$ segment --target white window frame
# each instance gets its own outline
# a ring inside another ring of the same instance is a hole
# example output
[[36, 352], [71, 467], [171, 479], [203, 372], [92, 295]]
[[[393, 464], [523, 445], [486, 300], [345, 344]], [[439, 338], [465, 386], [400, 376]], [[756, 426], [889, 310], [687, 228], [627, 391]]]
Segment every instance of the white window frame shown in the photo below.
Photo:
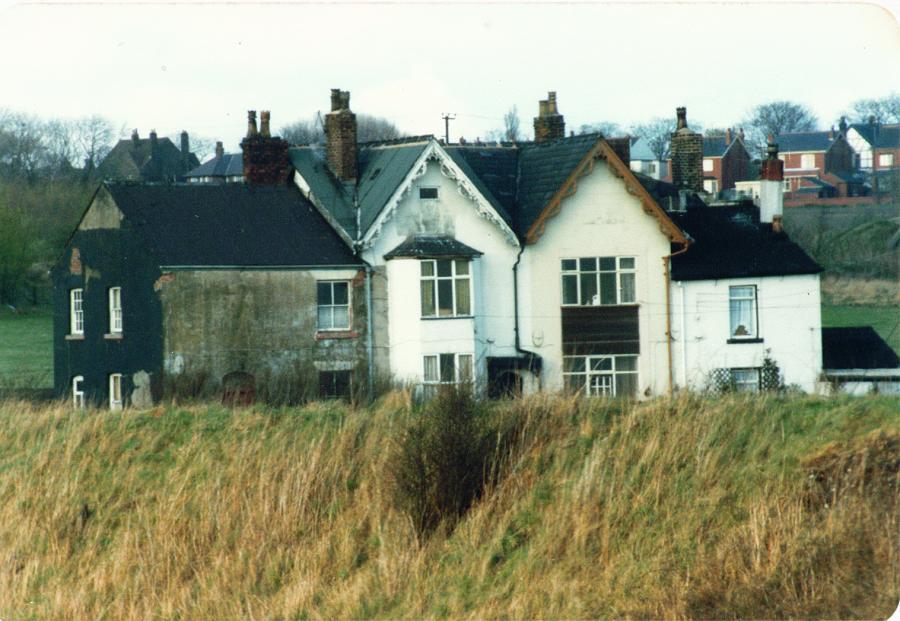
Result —
[[108, 292], [109, 324], [109, 330], [110, 334], [122, 334], [123, 330], [122, 292], [122, 287], [109, 287]]
[[84, 310], [83, 306], [84, 298], [84, 288], [74, 288], [69, 291], [70, 311], [70, 334], [75, 335], [84, 335]]
[[[423, 201], [435, 201], [440, 199], [440, 191], [439, 187], [435, 186], [420, 186], [418, 189], [419, 199]], [[436, 196], [430, 197], [423, 197], [422, 195], [423, 191], [429, 191], [433, 190]]]
[[[729, 339], [736, 340], [749, 340], [759, 338], [758, 299], [758, 290], [756, 284], [745, 284], [743, 285], [735, 285], [729, 287], [729, 302], [728, 306], [729, 332]], [[736, 324], [735, 315], [737, 309], [735, 304], [745, 303], [750, 302], [752, 326], [748, 327], [741, 323]], [[741, 295], [738, 290], [748, 289], [752, 290], [752, 295]], [[736, 334], [737, 327], [744, 327], [746, 334]]]
[[703, 158], [703, 172], [710, 172], [714, 171], [714, 161], [710, 158]]
[[[349, 280], [322, 280], [317, 282], [317, 330], [321, 332], [334, 331], [344, 331], [349, 330], [352, 324], [351, 307], [351, 294], [352, 288]], [[347, 292], [347, 300], [345, 304], [334, 304], [335, 295], [334, 290], [336, 284], [342, 284], [346, 286]], [[328, 284], [331, 297], [331, 304], [322, 304], [319, 298], [319, 286]], [[336, 323], [335, 318], [335, 310], [345, 308], [347, 318], [346, 325]], [[327, 322], [321, 322], [323, 309], [331, 320]]]
[[816, 158], [815, 153], [801, 153], [800, 162], [800, 168], [803, 170], [811, 170], [816, 169]]
[[[422, 318], [435, 318], [470, 317], [474, 315], [474, 299], [472, 281], [472, 274], [473, 262], [467, 258], [449, 258], [445, 259], [420, 259], [420, 313]], [[450, 281], [451, 287], [451, 314], [441, 314], [440, 282]], [[460, 286], [466, 286], [468, 293], [469, 308], [467, 312], [460, 312], [459, 303], [459, 290]], [[425, 307], [426, 283], [430, 283], [433, 295], [433, 308], [431, 313], [427, 312]], [[450, 261], [450, 275], [438, 275], [438, 268], [439, 262]], [[460, 265], [466, 265], [466, 273], [460, 273]], [[431, 274], [426, 274], [428, 266]]]
[[[576, 388], [576, 392], [589, 396], [604, 397], [614, 397], [618, 396], [637, 397], [639, 382], [639, 373], [638, 368], [639, 356], [635, 354], [612, 354], [604, 355], [593, 354], [589, 355], [563, 356], [563, 374], [564, 384], [570, 387], [580, 386]], [[635, 389], [633, 394], [619, 396], [616, 379], [621, 376], [633, 376]], [[608, 368], [602, 368], [608, 362]], [[624, 363], [627, 358], [630, 364]]]
[[791, 178], [785, 178], [783, 181], [783, 192], [788, 192], [788, 193], [792, 191], [792, 187]]
[[[471, 353], [441, 353], [438, 354], [423, 355], [423, 387], [426, 396], [434, 396], [440, 386], [453, 386], [475, 382], [474, 355]], [[441, 376], [443, 362], [452, 358], [453, 367], [453, 379]]]
[[735, 368], [729, 370], [731, 374], [731, 379], [736, 391], [741, 392], [760, 392], [760, 384], [761, 377], [760, 368]]
[[111, 411], [117, 411], [123, 409], [122, 386], [122, 373], [114, 373], [109, 375], [109, 407]]
[[[636, 256], [616, 256], [614, 257], [583, 257], [577, 258], [567, 257], [560, 260], [561, 274], [560, 287], [561, 285], [560, 298], [563, 306], [612, 306], [633, 305], [637, 304], [637, 297]], [[615, 302], [605, 304], [601, 303], [601, 274], [608, 274], [615, 273], [616, 288]], [[590, 303], [582, 303], [582, 274], [591, 274], [595, 274], [595, 281], [596, 293]], [[565, 302], [565, 283], [567, 278], [572, 278], [574, 275], [576, 286], [576, 303]], [[624, 299], [623, 276], [632, 275], [632, 282], [633, 300]], [[615, 259], [615, 269], [601, 268], [602, 259]], [[582, 268], [583, 261], [595, 261], [595, 268]], [[574, 268], [567, 267], [567, 263], [574, 261]], [[629, 260], [631, 267], [627, 267]]]
[[74, 409], [83, 409], [85, 406], [85, 395], [81, 386], [84, 380], [83, 375], [77, 375], [72, 378], [72, 401]]
[[894, 163], [894, 153], [882, 153], [878, 155], [878, 168], [889, 168], [893, 167]]

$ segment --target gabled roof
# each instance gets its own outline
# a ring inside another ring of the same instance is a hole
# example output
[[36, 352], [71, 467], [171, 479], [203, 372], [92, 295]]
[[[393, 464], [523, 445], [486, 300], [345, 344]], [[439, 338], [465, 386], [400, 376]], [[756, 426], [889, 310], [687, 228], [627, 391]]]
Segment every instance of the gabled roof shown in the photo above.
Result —
[[776, 141], [780, 153], [828, 151], [839, 134], [835, 132], [821, 131], [809, 132], [785, 133], [776, 136]]
[[[633, 136], [630, 148], [630, 154], [631, 160], [650, 161], [656, 161], [658, 159], [647, 144], [647, 141], [643, 138]], [[662, 158], [667, 159], [668, 155], [667, 155]]]
[[900, 366], [900, 360], [894, 350], [870, 327], [848, 327], [822, 328], [823, 368], [831, 370], [846, 369], [894, 369]]
[[136, 140], [132, 138], [120, 140], [98, 167], [98, 171], [105, 180], [139, 180], [152, 181], [177, 179], [193, 168], [199, 165], [199, 161], [192, 152], [184, 156], [168, 137], [157, 138], [157, 147], [156, 156], [153, 155], [152, 141], [148, 139], [140, 139]]
[[703, 139], [703, 157], [722, 157], [728, 149], [730, 145], [727, 142], [725, 136], [705, 136]]
[[451, 237], [437, 236], [411, 236], [395, 248], [386, 254], [384, 258], [389, 259], [402, 257], [427, 258], [472, 257], [484, 255], [483, 253], [464, 244]]
[[316, 210], [295, 187], [256, 186], [247, 184], [181, 184], [163, 185], [106, 183], [106, 187], [128, 224], [143, 237], [147, 245], [163, 266], [247, 266], [357, 266], [361, 263]]
[[900, 148], [900, 124], [865, 124], [853, 124], [849, 127], [856, 130], [864, 140], [876, 148]]
[[223, 177], [242, 176], [243, 172], [243, 157], [242, 153], [237, 153], [233, 154], [225, 154], [220, 158], [213, 158], [184, 174], [186, 178], [211, 177]]

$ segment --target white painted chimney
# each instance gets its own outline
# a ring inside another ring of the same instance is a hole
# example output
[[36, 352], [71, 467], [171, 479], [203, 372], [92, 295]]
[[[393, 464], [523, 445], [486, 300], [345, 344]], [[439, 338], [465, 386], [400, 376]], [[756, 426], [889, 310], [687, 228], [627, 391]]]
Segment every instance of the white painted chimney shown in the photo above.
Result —
[[759, 201], [761, 222], [772, 224], [776, 232], [780, 232], [783, 210], [783, 182], [784, 176], [783, 172], [784, 162], [778, 158], [778, 145], [774, 143], [774, 138], [770, 135], [768, 139], [767, 158], [762, 161], [760, 173], [760, 192]]

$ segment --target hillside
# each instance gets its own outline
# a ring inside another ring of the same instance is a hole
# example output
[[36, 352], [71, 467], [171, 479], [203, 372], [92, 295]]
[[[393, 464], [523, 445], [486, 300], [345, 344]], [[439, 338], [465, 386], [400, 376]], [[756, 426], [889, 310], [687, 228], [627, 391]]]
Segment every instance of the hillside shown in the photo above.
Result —
[[402, 430], [416, 413], [403, 393], [393, 393], [371, 408], [354, 410], [333, 402], [300, 408], [228, 410], [215, 406], [168, 407], [145, 412], [71, 412], [67, 407], [43, 408], [16, 401], [0, 405], [0, 617], [5, 621], [61, 619], [550, 618], [887, 618], [900, 598], [899, 474], [900, 412], [897, 400], [884, 397], [828, 400], [810, 397], [777, 397], [659, 400], [639, 405], [544, 397], [490, 406], [485, 415], [504, 434], [495, 444], [506, 447], [496, 480], [457, 525], [420, 538], [393, 499], [391, 469]]

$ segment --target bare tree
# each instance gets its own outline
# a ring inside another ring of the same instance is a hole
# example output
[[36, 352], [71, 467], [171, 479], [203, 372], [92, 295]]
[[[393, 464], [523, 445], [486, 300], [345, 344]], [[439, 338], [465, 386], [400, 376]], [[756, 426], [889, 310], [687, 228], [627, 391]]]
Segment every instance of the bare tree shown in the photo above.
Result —
[[637, 124], [632, 126], [631, 132], [644, 140], [656, 159], [661, 161], [668, 159], [671, 136], [675, 129], [676, 125], [675, 119], [670, 117], [657, 117], [645, 123]]
[[768, 134], [778, 135], [778, 134], [809, 131], [814, 131], [819, 121], [807, 106], [789, 101], [774, 101], [756, 106], [745, 123], [749, 130], [746, 142], [756, 148], [757, 152], [761, 157], [765, 152]]
[[851, 104], [852, 111], [845, 115], [857, 122], [864, 123], [868, 121], [870, 117], [874, 117], [879, 123], [900, 123], [900, 96], [896, 92], [882, 98], [866, 99], [861, 99], [856, 101]]
[[2, 117], [0, 127], [0, 169], [5, 176], [24, 179], [31, 183], [37, 179], [38, 171], [44, 163], [44, 157], [46, 150], [44, 143], [44, 130], [43, 123], [36, 117], [16, 112], [6, 111]]
[[91, 175], [112, 148], [115, 136], [115, 132], [112, 123], [107, 119], [98, 115], [93, 115], [79, 120], [76, 125], [77, 142], [80, 148], [80, 153], [84, 162], [86, 175]]
[[583, 124], [579, 127], [578, 134], [581, 135], [592, 133], [599, 133], [606, 137], [610, 137], [624, 134], [619, 124], [612, 122], [603, 121], [589, 124]]
[[191, 135], [190, 138], [190, 151], [193, 152], [201, 163], [213, 156], [215, 152], [215, 141], [206, 137]]
[[[384, 118], [365, 114], [357, 114], [357, 142], [367, 142], [396, 139], [404, 135], [391, 121]], [[324, 128], [319, 114], [308, 120], [301, 120], [282, 127], [279, 134], [291, 144], [318, 144], [324, 142], [325, 138]]]
[[281, 128], [280, 133], [281, 137], [288, 141], [289, 143], [297, 145], [304, 144], [314, 144], [324, 142], [324, 133], [316, 117], [312, 118], [314, 119], [297, 121]]
[[504, 123], [504, 127], [503, 138], [509, 142], [516, 142], [521, 141], [520, 119], [518, 113], [517, 106], [513, 105], [504, 115], [503, 119]]

